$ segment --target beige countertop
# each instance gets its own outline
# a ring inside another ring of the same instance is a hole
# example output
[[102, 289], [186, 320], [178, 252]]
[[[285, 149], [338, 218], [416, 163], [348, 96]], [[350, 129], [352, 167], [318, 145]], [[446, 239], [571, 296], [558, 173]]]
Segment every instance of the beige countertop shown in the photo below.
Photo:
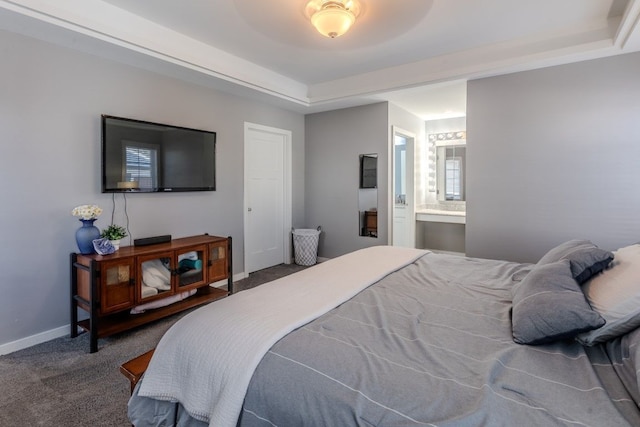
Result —
[[464, 224], [466, 223], [466, 212], [464, 211], [443, 210], [431, 209], [421, 209], [416, 211], [416, 220], [418, 221], [451, 223]]

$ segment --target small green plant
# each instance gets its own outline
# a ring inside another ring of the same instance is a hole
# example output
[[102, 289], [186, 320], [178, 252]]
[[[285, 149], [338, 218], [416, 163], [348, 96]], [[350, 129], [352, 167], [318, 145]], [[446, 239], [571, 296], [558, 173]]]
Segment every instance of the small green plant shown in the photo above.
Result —
[[106, 238], [109, 240], [119, 240], [127, 236], [127, 233], [124, 227], [114, 224], [110, 225], [101, 231], [101, 237]]

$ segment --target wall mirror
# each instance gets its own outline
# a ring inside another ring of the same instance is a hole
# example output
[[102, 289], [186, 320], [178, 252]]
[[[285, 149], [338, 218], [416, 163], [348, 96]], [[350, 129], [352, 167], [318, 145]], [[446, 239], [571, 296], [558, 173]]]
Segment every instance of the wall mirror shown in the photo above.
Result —
[[465, 201], [465, 185], [466, 145], [460, 141], [454, 141], [457, 143], [436, 144], [437, 174], [437, 197], [439, 201]]
[[377, 225], [377, 209], [378, 201], [377, 174], [378, 154], [361, 154], [359, 157], [359, 181], [360, 181], [358, 193], [359, 229], [359, 235], [364, 236], [377, 238], [378, 234]]

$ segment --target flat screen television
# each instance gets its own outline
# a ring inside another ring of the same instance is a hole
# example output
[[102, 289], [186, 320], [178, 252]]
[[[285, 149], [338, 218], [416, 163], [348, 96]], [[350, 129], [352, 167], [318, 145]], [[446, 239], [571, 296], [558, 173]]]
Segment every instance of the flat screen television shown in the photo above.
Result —
[[102, 114], [102, 162], [101, 169], [103, 193], [128, 192], [172, 192], [195, 191], [216, 191], [216, 132], [200, 130], [117, 117]]

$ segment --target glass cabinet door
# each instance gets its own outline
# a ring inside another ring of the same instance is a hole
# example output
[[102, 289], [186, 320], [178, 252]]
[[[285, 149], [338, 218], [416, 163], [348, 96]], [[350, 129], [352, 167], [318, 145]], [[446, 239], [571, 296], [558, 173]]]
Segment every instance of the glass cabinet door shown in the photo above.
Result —
[[204, 266], [205, 258], [206, 246], [198, 246], [180, 251], [177, 255], [177, 261], [176, 274], [178, 290], [180, 292], [201, 286], [205, 284]]
[[225, 240], [220, 242], [210, 244], [208, 252], [208, 281], [211, 283], [226, 279], [228, 266], [227, 247], [227, 241]]
[[122, 260], [115, 260], [111, 262], [104, 262], [101, 267], [100, 279], [101, 283], [100, 289], [101, 293], [101, 311], [103, 314], [127, 308], [133, 306], [135, 297], [134, 292], [134, 266], [133, 259], [124, 259]]
[[169, 251], [138, 257], [138, 282], [140, 285], [138, 288], [138, 301], [148, 301], [168, 296], [173, 293], [172, 284], [172, 279], [174, 268], [173, 252]]

